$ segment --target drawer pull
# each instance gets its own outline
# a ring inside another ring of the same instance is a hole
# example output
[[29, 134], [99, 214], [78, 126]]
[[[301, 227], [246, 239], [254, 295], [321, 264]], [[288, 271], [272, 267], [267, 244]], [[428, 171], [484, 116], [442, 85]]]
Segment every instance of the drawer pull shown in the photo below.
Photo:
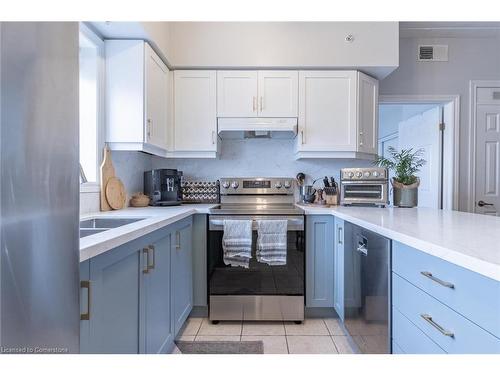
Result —
[[449, 282], [447, 282], [433, 276], [431, 272], [425, 271], [421, 271], [421, 274], [426, 277], [436, 282], [441, 285], [449, 288], [454, 289], [454, 284]]
[[427, 314], [420, 314], [423, 319], [435, 328], [441, 333], [446, 336], [454, 338], [454, 333], [450, 331], [445, 329], [433, 320], [431, 316]]

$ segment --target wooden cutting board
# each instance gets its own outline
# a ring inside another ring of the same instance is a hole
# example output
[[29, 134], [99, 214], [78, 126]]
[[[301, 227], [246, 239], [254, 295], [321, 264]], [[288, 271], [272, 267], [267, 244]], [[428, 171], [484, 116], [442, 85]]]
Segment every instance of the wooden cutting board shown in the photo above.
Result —
[[115, 177], [112, 177], [108, 180], [105, 191], [106, 195], [106, 199], [109, 205], [112, 209], [117, 210], [123, 208], [126, 200], [126, 195], [125, 188], [123, 184], [119, 178]]
[[112, 161], [111, 156], [111, 152], [107, 145], [104, 148], [103, 161], [100, 168], [100, 182], [101, 186], [100, 193], [100, 201], [101, 211], [109, 211], [112, 209], [108, 202], [106, 198], [106, 187], [110, 178], [115, 177], [115, 170]]

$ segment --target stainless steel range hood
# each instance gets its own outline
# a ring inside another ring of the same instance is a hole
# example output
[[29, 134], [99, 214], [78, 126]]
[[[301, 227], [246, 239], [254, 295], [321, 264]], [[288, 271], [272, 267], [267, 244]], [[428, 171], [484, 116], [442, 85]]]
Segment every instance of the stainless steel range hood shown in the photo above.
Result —
[[272, 138], [289, 139], [294, 138], [297, 134], [297, 118], [218, 118], [218, 134], [223, 139], [263, 138]]

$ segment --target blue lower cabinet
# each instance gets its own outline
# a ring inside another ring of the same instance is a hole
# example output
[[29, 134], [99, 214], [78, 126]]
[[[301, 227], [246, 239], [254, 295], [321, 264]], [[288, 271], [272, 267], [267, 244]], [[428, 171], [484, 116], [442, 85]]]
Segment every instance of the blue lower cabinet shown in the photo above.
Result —
[[334, 217], [330, 215], [310, 215], [306, 217], [306, 307], [334, 307]]
[[139, 353], [139, 320], [140, 276], [141, 250], [135, 247], [125, 245], [96, 257], [90, 259], [88, 279], [89, 284], [87, 308], [89, 307], [88, 316], [83, 318], [86, 322], [87, 327], [81, 335], [81, 353]]
[[395, 273], [393, 273], [393, 306], [429, 338], [447, 353], [462, 354], [477, 354], [500, 353], [500, 339], [490, 333], [476, 324], [442, 303]]
[[176, 224], [172, 232], [171, 275], [172, 305], [171, 309], [172, 313], [172, 323], [174, 330], [174, 336], [177, 334], [189, 315], [193, 307], [193, 282], [192, 243], [192, 218], [190, 217]]
[[155, 242], [143, 249], [142, 289], [141, 290], [141, 326], [142, 344], [140, 350], [143, 353], [169, 353], [173, 347], [174, 335], [171, 317], [171, 280], [170, 276], [171, 260], [171, 232], [164, 237]]
[[192, 257], [192, 218], [187, 218], [109, 251], [80, 264], [81, 292], [80, 302], [81, 306], [80, 343], [81, 353], [111, 353], [115, 354], [152, 353], [167, 353], [172, 351], [175, 336], [186, 320], [193, 306]]
[[335, 234], [334, 241], [335, 239], [334, 252], [334, 306], [335, 310], [342, 321], [344, 320], [344, 220], [336, 218], [334, 219], [335, 229]]

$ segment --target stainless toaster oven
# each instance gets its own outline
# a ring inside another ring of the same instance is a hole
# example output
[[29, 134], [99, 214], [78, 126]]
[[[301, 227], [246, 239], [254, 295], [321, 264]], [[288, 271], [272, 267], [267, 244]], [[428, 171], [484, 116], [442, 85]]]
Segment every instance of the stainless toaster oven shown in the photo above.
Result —
[[341, 192], [340, 201], [341, 205], [359, 205], [378, 206], [385, 207], [388, 203], [388, 188], [388, 170], [384, 168], [345, 168], [341, 170]]

